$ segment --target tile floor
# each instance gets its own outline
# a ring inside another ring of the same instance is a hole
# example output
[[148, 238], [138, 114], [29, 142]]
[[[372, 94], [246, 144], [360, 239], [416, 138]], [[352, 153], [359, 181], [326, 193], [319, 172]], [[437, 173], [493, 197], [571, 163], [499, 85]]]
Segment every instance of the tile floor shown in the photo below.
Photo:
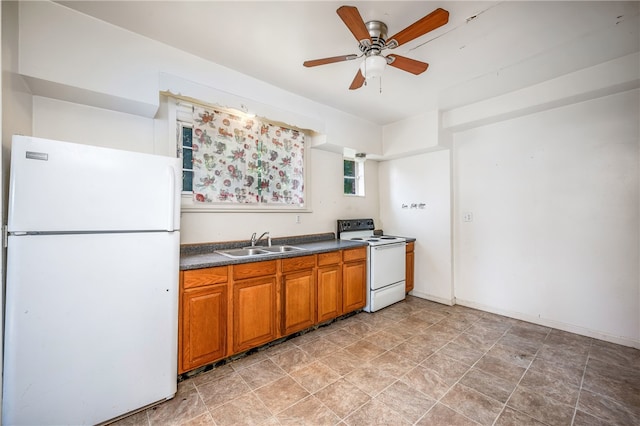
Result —
[[245, 357], [179, 383], [177, 396], [170, 401], [120, 420], [116, 425], [374, 425], [640, 425], [640, 351], [609, 343], [459, 306], [449, 307], [409, 296], [405, 301], [373, 314], [363, 312]]

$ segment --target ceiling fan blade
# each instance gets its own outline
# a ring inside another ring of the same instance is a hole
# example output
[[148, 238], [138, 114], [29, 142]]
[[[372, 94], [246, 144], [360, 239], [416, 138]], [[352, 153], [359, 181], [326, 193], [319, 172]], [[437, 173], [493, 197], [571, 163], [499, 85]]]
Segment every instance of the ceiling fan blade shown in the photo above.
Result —
[[365, 40], [368, 40], [371, 44], [371, 37], [361, 16], [357, 8], [352, 6], [342, 6], [337, 9], [337, 13], [352, 33], [359, 43], [361, 43]]
[[388, 65], [392, 66], [401, 70], [409, 72], [416, 75], [423, 73], [428, 68], [429, 64], [420, 61], [393, 54], [391, 54], [386, 57], [392, 59], [391, 63], [388, 60]]
[[348, 55], [344, 55], [338, 56], [306, 61], [302, 64], [306, 67], [311, 67], [328, 64], [356, 59], [358, 56], [355, 54], [350, 54]]
[[359, 69], [351, 84], [349, 88], [349, 90], [353, 90], [358, 89], [364, 84], [365, 80], [365, 78], [360, 70]]
[[409, 26], [388, 39], [386, 45], [390, 48], [395, 48], [446, 24], [449, 18], [449, 12], [443, 9], [439, 8], [429, 14]]

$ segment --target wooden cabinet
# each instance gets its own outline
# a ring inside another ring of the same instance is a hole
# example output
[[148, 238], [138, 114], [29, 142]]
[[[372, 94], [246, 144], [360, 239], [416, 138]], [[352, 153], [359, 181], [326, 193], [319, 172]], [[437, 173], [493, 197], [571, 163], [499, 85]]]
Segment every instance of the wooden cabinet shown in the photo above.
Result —
[[343, 286], [342, 291], [343, 295], [342, 300], [342, 314], [363, 308], [366, 304], [366, 290], [367, 268], [366, 262], [367, 250], [366, 246], [361, 248], [349, 249], [343, 251], [343, 263], [342, 274]]
[[232, 311], [233, 321], [232, 326], [233, 330], [232, 349], [235, 354], [274, 340], [278, 337], [277, 328], [277, 260], [258, 262], [237, 265], [233, 266], [233, 296]]
[[226, 357], [228, 285], [228, 267], [221, 267], [181, 272], [179, 347], [179, 362], [178, 369], [181, 373], [218, 360]]
[[341, 269], [342, 253], [339, 251], [318, 254], [317, 263], [317, 322], [321, 322], [332, 319], [342, 314], [342, 267]]
[[314, 255], [283, 259], [281, 264], [282, 272], [282, 334], [287, 335], [310, 327], [315, 324], [316, 314], [316, 291], [314, 270], [316, 262]]
[[414, 269], [415, 259], [414, 246], [414, 242], [409, 242], [406, 246], [406, 275], [405, 279], [406, 283], [406, 293], [412, 291], [414, 287]]
[[183, 373], [245, 351], [328, 320], [364, 307], [366, 303], [367, 247], [358, 247], [352, 249], [309, 255], [186, 271], [180, 272], [179, 336], [178, 371]]

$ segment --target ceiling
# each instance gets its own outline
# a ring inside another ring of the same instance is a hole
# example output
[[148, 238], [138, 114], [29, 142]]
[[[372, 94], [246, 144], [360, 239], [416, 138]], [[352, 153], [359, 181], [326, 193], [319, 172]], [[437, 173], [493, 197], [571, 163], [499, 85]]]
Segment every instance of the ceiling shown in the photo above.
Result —
[[[59, 1], [66, 6], [201, 57], [304, 97], [383, 125], [433, 109], [445, 110], [515, 90], [640, 50], [639, 19], [640, 2], [466, 1], [356, 1], [346, 2], [324, 1], [148, 1]], [[444, 26], [384, 54], [393, 53], [430, 63], [428, 70], [418, 76], [387, 66], [382, 78], [353, 91], [348, 89], [358, 69], [361, 59], [308, 68], [301, 65], [305, 60], [359, 53], [357, 41], [336, 13], [337, 8], [345, 4], [357, 7], [364, 21], [379, 20], [385, 22], [391, 36], [440, 6], [450, 12], [449, 22]]]

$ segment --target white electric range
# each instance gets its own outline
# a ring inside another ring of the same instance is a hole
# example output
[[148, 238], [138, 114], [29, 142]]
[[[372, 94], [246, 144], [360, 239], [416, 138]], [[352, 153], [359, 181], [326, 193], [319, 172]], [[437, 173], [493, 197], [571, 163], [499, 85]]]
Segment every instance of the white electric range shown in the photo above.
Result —
[[337, 221], [338, 239], [344, 240], [361, 241], [368, 243], [367, 268], [367, 301], [364, 310], [368, 312], [374, 312], [404, 299], [405, 295], [405, 270], [406, 242], [405, 238], [374, 234], [375, 227], [373, 219], [351, 219]]

